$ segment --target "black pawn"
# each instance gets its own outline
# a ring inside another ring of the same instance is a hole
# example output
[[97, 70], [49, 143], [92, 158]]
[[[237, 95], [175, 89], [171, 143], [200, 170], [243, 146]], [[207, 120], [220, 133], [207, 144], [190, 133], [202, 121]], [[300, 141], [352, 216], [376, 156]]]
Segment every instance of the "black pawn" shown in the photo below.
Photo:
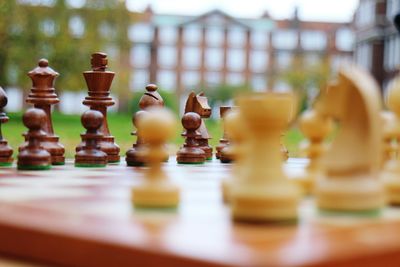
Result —
[[8, 100], [7, 96], [4, 90], [0, 87], [0, 166], [8, 166], [12, 165], [13, 160], [12, 156], [13, 152], [12, 148], [8, 145], [8, 143], [6, 139], [4, 139], [2, 132], [2, 124], [6, 123], [9, 119], [5, 112], [4, 113], [4, 108], [7, 104]]
[[24, 125], [28, 128], [28, 132], [25, 134], [28, 144], [20, 152], [18, 156], [17, 168], [20, 170], [43, 170], [50, 169], [51, 165], [51, 157], [50, 153], [45, 150], [41, 145], [40, 141], [46, 134], [41, 128], [44, 123], [45, 123], [47, 116], [43, 110], [34, 108], [29, 108], [24, 114], [22, 119]]
[[186, 138], [183, 146], [177, 153], [177, 162], [181, 164], [201, 164], [205, 162], [206, 158], [206, 154], [199, 146], [197, 142], [196, 138], [200, 136], [196, 130], [200, 127], [201, 123], [201, 119], [200, 115], [194, 112], [189, 112], [183, 115], [181, 122], [185, 130], [182, 135]]
[[143, 157], [139, 152], [140, 148], [144, 145], [144, 141], [141, 135], [140, 136], [140, 131], [137, 127], [137, 121], [147, 112], [142, 110], [135, 113], [135, 114], [132, 118], [132, 122], [137, 131], [133, 132], [132, 131], [132, 135], [136, 135], [137, 136], [136, 143], [132, 145], [134, 146], [126, 152], [126, 162], [128, 166], [142, 166], [146, 163]]
[[85, 133], [81, 135], [83, 145], [81, 149], [76, 153], [75, 158], [75, 167], [105, 167], [107, 163], [107, 154], [100, 150], [99, 142], [104, 137], [99, 131], [104, 119], [104, 117], [102, 113], [96, 110], [87, 110], [82, 114], [81, 118], [81, 122], [86, 131]]

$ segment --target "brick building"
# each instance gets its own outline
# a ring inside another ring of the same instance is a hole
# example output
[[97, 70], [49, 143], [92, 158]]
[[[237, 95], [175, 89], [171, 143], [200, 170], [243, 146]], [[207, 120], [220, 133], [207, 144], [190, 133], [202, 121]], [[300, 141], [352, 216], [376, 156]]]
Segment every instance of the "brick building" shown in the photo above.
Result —
[[290, 66], [295, 56], [301, 56], [304, 65], [314, 64], [326, 59], [334, 67], [345, 60], [351, 60], [353, 47], [353, 34], [350, 23], [340, 23], [305, 21], [299, 20], [296, 10], [293, 18], [284, 20], [275, 20], [266, 13], [260, 18], [248, 19], [234, 18], [219, 10], [213, 10], [197, 17], [191, 16], [154, 14], [151, 8], [147, 8], [138, 22], [132, 25], [129, 32], [130, 38], [133, 42], [131, 53], [131, 64], [133, 68], [131, 86], [132, 90], [141, 89], [148, 82], [156, 83], [165, 90], [175, 90], [178, 96], [184, 95], [185, 91], [195, 88], [213, 87], [220, 84], [239, 85], [247, 85], [255, 90], [282, 89], [290, 86], [283, 81], [279, 79], [279, 74]]
[[393, 18], [396, 13], [400, 12], [400, 0], [360, 0], [359, 5], [355, 13], [354, 20], [354, 25], [356, 38], [355, 45], [355, 61], [370, 71], [381, 85], [385, 87], [390, 80], [398, 71], [398, 67], [400, 63], [400, 38], [393, 24]]

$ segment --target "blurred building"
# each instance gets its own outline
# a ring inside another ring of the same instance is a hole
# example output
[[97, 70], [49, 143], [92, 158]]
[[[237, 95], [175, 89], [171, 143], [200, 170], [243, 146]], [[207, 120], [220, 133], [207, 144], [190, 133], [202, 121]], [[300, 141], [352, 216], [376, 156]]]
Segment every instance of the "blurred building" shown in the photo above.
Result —
[[147, 83], [151, 82], [166, 90], [175, 90], [178, 96], [184, 95], [186, 89], [214, 87], [223, 84], [228, 84], [233, 86], [246, 85], [256, 90], [263, 90], [272, 89], [279, 90], [289, 86], [284, 80], [280, 80], [280, 73], [289, 67], [295, 58], [301, 58], [304, 66], [326, 62], [335, 69], [340, 62], [352, 60], [353, 40], [353, 32], [350, 23], [343, 23], [303, 21], [298, 18], [296, 10], [293, 18], [284, 20], [275, 20], [266, 13], [261, 18], [245, 19], [232, 17], [222, 11], [214, 10], [199, 16], [190, 16], [154, 14], [151, 8], [147, 8], [139, 21], [131, 26], [129, 34], [133, 43], [131, 51], [131, 63], [133, 70], [131, 88], [135, 89], [142, 88]]
[[359, 5], [355, 13], [354, 24], [356, 37], [355, 46], [355, 61], [367, 69], [372, 72], [379, 84], [385, 87], [388, 82], [398, 71], [398, 67], [400, 63], [400, 40], [399, 35], [393, 24], [393, 19], [396, 13], [400, 12], [400, 0], [360, 0]]

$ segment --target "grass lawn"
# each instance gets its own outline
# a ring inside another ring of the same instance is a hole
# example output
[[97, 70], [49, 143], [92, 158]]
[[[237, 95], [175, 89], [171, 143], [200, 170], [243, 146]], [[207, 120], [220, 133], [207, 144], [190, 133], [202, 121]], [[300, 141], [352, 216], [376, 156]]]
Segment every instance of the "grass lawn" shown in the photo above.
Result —
[[[53, 124], [55, 132], [60, 138], [60, 142], [66, 147], [66, 157], [73, 158], [75, 151], [75, 147], [80, 141], [80, 135], [84, 130], [80, 122], [80, 116], [76, 115], [66, 115], [54, 112], [53, 115]], [[131, 121], [131, 116], [127, 114], [117, 114], [113, 113], [108, 115], [108, 120], [110, 131], [114, 135], [116, 142], [121, 147], [121, 155], [124, 155], [127, 149], [131, 147], [136, 137], [130, 135], [133, 129]], [[18, 147], [23, 141], [22, 133], [26, 131], [26, 129], [22, 123], [22, 113], [9, 113], [10, 121], [2, 126], [3, 134], [14, 150], [14, 157], [18, 148]], [[288, 131], [284, 138], [284, 142], [288, 149], [291, 157], [298, 156], [298, 145], [303, 137], [296, 127]], [[213, 146], [217, 145], [222, 133], [222, 130], [220, 120], [206, 120], [206, 122], [209, 132], [214, 138], [210, 140], [210, 144]], [[183, 130], [180, 123], [173, 142], [173, 143], [179, 146], [183, 143], [183, 139], [180, 135]]]

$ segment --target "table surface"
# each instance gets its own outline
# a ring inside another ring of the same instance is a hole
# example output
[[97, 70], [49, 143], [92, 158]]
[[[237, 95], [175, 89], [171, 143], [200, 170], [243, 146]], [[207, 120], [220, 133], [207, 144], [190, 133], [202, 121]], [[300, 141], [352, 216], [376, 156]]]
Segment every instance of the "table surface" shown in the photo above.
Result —
[[[126, 167], [124, 163], [109, 166], [104, 169], [94, 169], [74, 168], [71, 162], [48, 171], [17, 171], [13, 168], [1, 170], [0, 179], [0, 252], [7, 255], [41, 263], [75, 266], [183, 266], [195, 267], [228, 266], [356, 266], [381, 266], [385, 263], [400, 264], [400, 208], [392, 207], [385, 208], [380, 217], [358, 217], [325, 215], [318, 212], [311, 197], [302, 199], [299, 209], [299, 222], [294, 225], [257, 225], [232, 222], [229, 207], [222, 202], [220, 187], [221, 179], [231, 176], [231, 165], [212, 161], [202, 165], [177, 165], [172, 158], [164, 167], [170, 177], [180, 185], [182, 191], [180, 207], [175, 211], [149, 210], [139, 210], [132, 207], [130, 200], [131, 187], [142, 180], [144, 168]], [[301, 172], [307, 160], [290, 158], [285, 168], [289, 176]]]

